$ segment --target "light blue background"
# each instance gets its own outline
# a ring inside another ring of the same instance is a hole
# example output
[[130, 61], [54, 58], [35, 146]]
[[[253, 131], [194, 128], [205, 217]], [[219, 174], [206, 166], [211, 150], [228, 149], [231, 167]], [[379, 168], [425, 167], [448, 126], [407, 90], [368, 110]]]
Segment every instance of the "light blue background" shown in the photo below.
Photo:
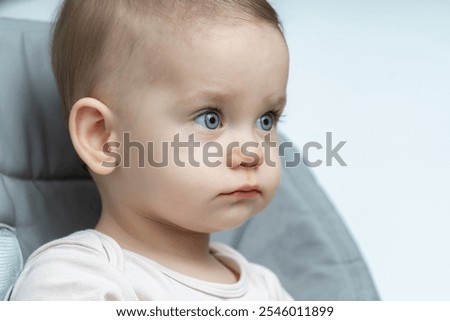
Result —
[[[450, 0], [272, 0], [283, 21], [291, 53], [291, 70], [286, 117], [281, 127], [300, 148], [308, 141], [316, 141], [324, 145], [326, 132], [332, 132], [334, 142], [347, 141], [340, 154], [349, 166], [342, 167], [335, 163], [332, 167], [321, 166], [313, 169], [325, 189], [338, 208], [358, 243], [370, 267], [383, 300], [450, 300], [450, 40]], [[0, 2], [0, 16], [26, 18], [37, 20], [50, 21], [59, 0], [13, 0]], [[325, 157], [323, 150], [310, 153], [312, 160]]]

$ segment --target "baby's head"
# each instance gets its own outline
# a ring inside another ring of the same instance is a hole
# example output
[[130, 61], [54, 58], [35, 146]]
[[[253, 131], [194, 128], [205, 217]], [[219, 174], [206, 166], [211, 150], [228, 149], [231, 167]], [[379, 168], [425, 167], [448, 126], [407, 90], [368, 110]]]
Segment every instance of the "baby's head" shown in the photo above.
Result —
[[276, 140], [276, 122], [284, 107], [288, 72], [288, 52], [275, 11], [265, 0], [70, 0], [65, 2], [55, 28], [52, 50], [52, 63], [67, 117], [71, 136], [76, 151], [89, 168], [102, 196], [102, 218], [133, 229], [138, 221], [149, 219], [177, 228], [195, 232], [208, 233], [237, 226], [265, 207], [273, 197], [279, 182], [280, 170]]

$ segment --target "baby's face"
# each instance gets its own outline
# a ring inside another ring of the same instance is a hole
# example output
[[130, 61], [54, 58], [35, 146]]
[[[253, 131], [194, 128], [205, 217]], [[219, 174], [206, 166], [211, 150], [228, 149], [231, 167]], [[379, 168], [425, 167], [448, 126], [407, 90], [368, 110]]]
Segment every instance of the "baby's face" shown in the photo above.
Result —
[[[131, 148], [131, 168], [125, 168], [121, 165], [115, 173], [124, 184], [120, 202], [136, 213], [190, 231], [208, 233], [238, 226], [265, 207], [274, 195], [280, 179], [280, 167], [276, 142], [276, 119], [284, 107], [288, 74], [288, 51], [282, 36], [276, 28], [269, 25], [243, 22], [239, 25], [221, 25], [202, 30], [188, 41], [169, 39], [158, 48], [158, 57], [146, 56], [153, 61], [152, 73], [159, 72], [151, 84], [146, 83], [143, 75], [141, 84], [130, 95], [127, 116], [119, 120], [124, 131], [129, 132], [131, 141], [137, 141], [146, 146], [144, 158], [145, 168], [138, 167], [137, 148]], [[146, 63], [142, 62], [129, 72], [145, 75]], [[148, 162], [162, 162], [166, 158], [169, 165], [161, 167]], [[266, 148], [261, 144], [266, 139]], [[169, 151], [164, 152], [164, 143]]]

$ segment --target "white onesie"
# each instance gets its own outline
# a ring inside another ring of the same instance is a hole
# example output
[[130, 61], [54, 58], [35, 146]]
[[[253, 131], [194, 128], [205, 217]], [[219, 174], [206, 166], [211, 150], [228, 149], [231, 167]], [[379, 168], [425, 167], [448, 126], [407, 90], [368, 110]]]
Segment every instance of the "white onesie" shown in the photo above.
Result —
[[42, 246], [30, 256], [12, 292], [11, 300], [262, 300], [292, 300], [289, 294], [284, 290], [275, 274], [261, 265], [250, 263], [239, 253], [227, 245], [216, 243], [211, 244], [211, 251], [219, 260], [235, 271], [239, 271], [240, 279], [235, 284], [225, 284], [209, 282], [193, 278], [167, 268], [148, 258], [122, 248], [111, 237], [94, 230], [84, 230]]

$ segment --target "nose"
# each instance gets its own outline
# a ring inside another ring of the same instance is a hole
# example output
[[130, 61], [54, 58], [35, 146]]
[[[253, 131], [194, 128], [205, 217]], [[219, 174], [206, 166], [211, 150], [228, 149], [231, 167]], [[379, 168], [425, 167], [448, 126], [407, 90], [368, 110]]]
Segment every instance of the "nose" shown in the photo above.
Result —
[[231, 168], [240, 168], [238, 167], [247, 168], [258, 168], [262, 164], [264, 155], [263, 154], [261, 143], [253, 141], [249, 141], [241, 144], [235, 142], [229, 145], [227, 149], [227, 166]]

